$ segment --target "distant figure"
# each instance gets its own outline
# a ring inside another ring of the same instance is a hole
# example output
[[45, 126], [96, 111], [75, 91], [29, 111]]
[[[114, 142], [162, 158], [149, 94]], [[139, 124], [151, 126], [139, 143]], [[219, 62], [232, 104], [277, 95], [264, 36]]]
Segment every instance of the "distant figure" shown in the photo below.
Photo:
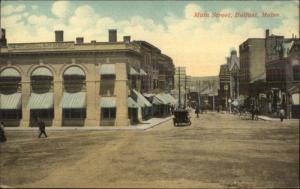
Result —
[[38, 120], [38, 124], [39, 130], [40, 132], [38, 137], [41, 138], [42, 134], [44, 134], [44, 135], [47, 139], [47, 135], [45, 131], [45, 124], [43, 120], [39, 119]]
[[255, 109], [253, 105], [252, 104], [251, 109], [252, 120], [254, 120], [255, 113]]
[[7, 139], [5, 135], [4, 123], [2, 122], [0, 122], [0, 142], [6, 142]]
[[258, 120], [259, 110], [259, 108], [257, 106], [255, 109], [255, 120]]
[[283, 122], [283, 120], [285, 116], [285, 111], [282, 107], [279, 112], [279, 114], [281, 122]]
[[199, 111], [199, 106], [197, 106], [195, 112], [197, 116], [197, 118], [199, 118], [199, 114], [200, 110]]

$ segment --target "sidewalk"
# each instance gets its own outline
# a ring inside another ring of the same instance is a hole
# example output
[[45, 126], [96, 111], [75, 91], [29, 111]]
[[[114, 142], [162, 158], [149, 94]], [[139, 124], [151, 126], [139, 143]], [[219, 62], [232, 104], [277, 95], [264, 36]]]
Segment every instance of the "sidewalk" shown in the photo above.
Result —
[[[280, 118], [274, 118], [262, 115], [259, 115], [258, 118], [262, 120], [269, 121], [280, 121]], [[285, 119], [282, 121], [300, 121], [297, 119]]]
[[[162, 118], [153, 118], [136, 125], [125, 126], [121, 127], [111, 126], [107, 126], [81, 127], [46, 127], [47, 131], [52, 131], [71, 130], [83, 130], [85, 131], [102, 130], [146, 130], [154, 127], [159, 125], [159, 124], [163, 123], [172, 119], [172, 116], [168, 116], [170, 117]], [[31, 131], [36, 130], [39, 128], [35, 127], [6, 127], [5, 130], [10, 131]]]

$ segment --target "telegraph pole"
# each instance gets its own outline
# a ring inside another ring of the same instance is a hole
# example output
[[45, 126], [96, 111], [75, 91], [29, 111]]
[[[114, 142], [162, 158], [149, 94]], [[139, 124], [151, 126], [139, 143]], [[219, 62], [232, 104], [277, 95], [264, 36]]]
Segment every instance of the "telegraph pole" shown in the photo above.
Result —
[[187, 76], [185, 74], [185, 78], [184, 89], [184, 110], [186, 107], [186, 101], [187, 95], [186, 90], [187, 92], [186, 84], [187, 80]]
[[180, 87], [181, 89], [180, 82], [180, 78], [181, 80], [180, 75], [180, 67], [178, 67], [178, 73], [179, 77], [178, 86], [179, 95], [178, 102], [179, 109], [181, 106], [181, 90]]

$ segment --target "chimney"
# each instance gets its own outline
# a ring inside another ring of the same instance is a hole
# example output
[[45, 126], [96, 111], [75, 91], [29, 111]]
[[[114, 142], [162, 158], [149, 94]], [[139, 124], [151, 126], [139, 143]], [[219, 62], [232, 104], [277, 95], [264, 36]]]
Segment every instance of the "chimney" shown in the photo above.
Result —
[[265, 38], [268, 38], [269, 36], [269, 29], [266, 29], [265, 34]]
[[3, 45], [3, 47], [7, 46], [6, 31], [4, 28], [1, 28], [1, 33], [0, 38], [1, 36], [0, 41], [0, 47], [2, 47]]
[[117, 42], [117, 30], [115, 29], [110, 29], [109, 32], [109, 42]]
[[76, 44], [83, 44], [84, 42], [84, 38], [82, 37], [77, 37], [76, 40]]
[[55, 32], [55, 42], [63, 42], [63, 30], [58, 30], [56, 31]]
[[123, 41], [126, 43], [130, 43], [131, 37], [129, 36], [123, 36]]

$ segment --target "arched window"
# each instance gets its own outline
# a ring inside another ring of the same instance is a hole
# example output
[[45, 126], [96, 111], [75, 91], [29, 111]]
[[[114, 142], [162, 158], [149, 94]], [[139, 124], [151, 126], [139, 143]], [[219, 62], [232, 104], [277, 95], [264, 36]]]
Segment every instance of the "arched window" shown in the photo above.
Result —
[[66, 126], [82, 126], [84, 125], [84, 121], [86, 117], [86, 94], [85, 90], [86, 82], [86, 76], [84, 72], [80, 67], [76, 66], [71, 66], [65, 70], [63, 74], [64, 84], [64, 91], [63, 96], [61, 101], [61, 105], [63, 112], [63, 125]]
[[14, 126], [19, 125], [19, 122], [22, 117], [21, 102], [21, 77], [19, 72], [14, 68], [6, 68], [0, 72], [0, 120], [4, 121], [6, 125], [10, 126], [8, 125]]
[[31, 93], [30, 98], [28, 103], [28, 107], [30, 110], [30, 125], [33, 126], [37, 126], [36, 122], [38, 118], [42, 119], [45, 123], [47, 125], [52, 125], [52, 121], [54, 116], [53, 103], [54, 105], [53, 98], [53, 75], [51, 71], [46, 67], [38, 67], [32, 71], [30, 78], [31, 80]]

